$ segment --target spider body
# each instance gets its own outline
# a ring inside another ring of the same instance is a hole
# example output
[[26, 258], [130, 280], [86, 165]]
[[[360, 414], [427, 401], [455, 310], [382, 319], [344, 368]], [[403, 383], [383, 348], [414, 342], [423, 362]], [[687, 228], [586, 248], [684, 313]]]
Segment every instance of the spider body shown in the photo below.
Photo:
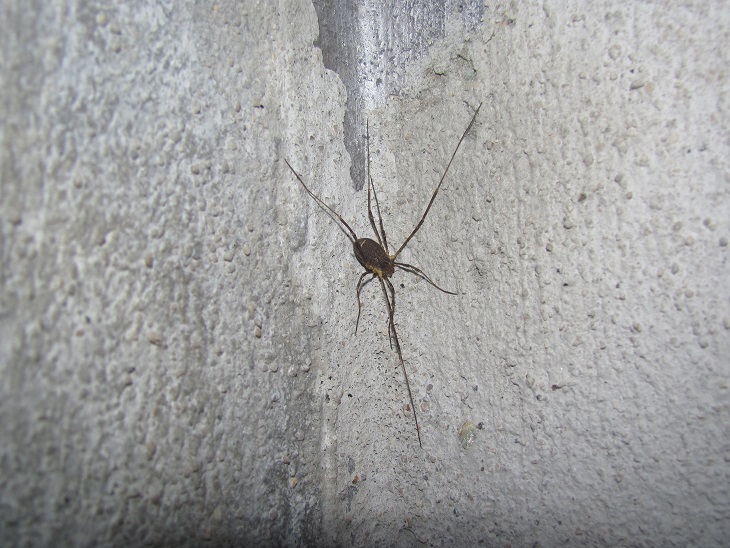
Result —
[[[395, 289], [390, 279], [396, 268], [418, 276], [443, 293], [456, 295], [456, 293], [443, 289], [437, 285], [418, 267], [397, 261], [399, 255], [422, 225], [436, 197], [462, 142], [474, 123], [482, 104], [480, 104], [460, 139], [428, 204], [418, 224], [394, 254], [390, 253], [373, 181], [370, 174], [369, 125], [367, 130], [368, 198], [368, 217], [377, 241], [370, 238], [359, 238], [354, 231], [335, 210], [330, 207], [309, 189], [301, 177], [285, 159], [286, 164], [305, 190], [315, 201], [338, 225], [352, 243], [355, 257], [365, 270], [361, 275], [356, 288], [356, 294], [358, 309], [355, 331], [357, 333], [361, 309], [360, 292], [364, 285], [377, 278], [381, 286], [388, 311], [388, 330], [391, 349], [395, 348], [405, 379], [411, 407], [413, 413], [419, 445], [422, 446], [416, 410], [407, 374], [395, 325]], [[371, 190], [379, 220], [379, 227], [376, 225], [371, 205]]]
[[393, 259], [383, 248], [379, 243], [369, 238], [360, 238], [353, 244], [354, 254], [360, 264], [368, 271], [376, 275], [380, 278], [389, 278], [395, 273], [395, 264]]

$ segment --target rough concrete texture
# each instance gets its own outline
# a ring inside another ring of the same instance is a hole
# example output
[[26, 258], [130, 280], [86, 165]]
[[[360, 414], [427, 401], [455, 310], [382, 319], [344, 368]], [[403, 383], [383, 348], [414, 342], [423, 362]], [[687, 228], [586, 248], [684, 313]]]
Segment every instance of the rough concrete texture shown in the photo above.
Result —
[[444, 295], [411, 275], [396, 273], [397, 325], [421, 426], [424, 448], [419, 448], [401, 370], [388, 343], [385, 305], [377, 283], [366, 286], [357, 338], [355, 284], [361, 271], [346, 239], [287, 171], [283, 158], [363, 236], [370, 236], [364, 192], [352, 180], [342, 132], [348, 91], [336, 73], [325, 69], [318, 47], [318, 15], [308, 1], [114, 4], [81, 1], [7, 2], [0, 7], [1, 71], [0, 350], [1, 545], [368, 545], [713, 546], [730, 536], [730, 286], [727, 279], [730, 230], [729, 12], [723, 1], [671, 4], [608, 1], [486, 4], [475, 29], [446, 16], [443, 36], [409, 64], [399, 91], [361, 113], [370, 121], [373, 174], [390, 243], [400, 244], [416, 223], [460, 135], [480, 101], [484, 104], [424, 225], [402, 256], [458, 295]]

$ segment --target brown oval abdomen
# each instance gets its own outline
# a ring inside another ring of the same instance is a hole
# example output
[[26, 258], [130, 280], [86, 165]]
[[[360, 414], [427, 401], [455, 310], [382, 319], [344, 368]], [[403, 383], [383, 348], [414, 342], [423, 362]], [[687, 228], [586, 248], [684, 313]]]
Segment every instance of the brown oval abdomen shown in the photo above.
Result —
[[367, 270], [376, 274], [379, 276], [388, 278], [392, 276], [394, 272], [394, 265], [393, 261], [379, 243], [369, 238], [360, 238], [353, 245], [355, 255], [360, 264]]

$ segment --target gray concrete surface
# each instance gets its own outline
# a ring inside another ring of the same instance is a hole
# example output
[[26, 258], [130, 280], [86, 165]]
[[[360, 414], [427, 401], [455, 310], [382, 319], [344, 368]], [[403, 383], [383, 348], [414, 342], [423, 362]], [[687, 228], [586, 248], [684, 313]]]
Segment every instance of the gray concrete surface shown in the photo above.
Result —
[[481, 24], [486, 6], [478, 2], [461, 2], [455, 5], [447, 0], [405, 0], [394, 2], [387, 0], [313, 0], [318, 22], [318, 34], [314, 44], [321, 50], [324, 67], [335, 71], [347, 89], [346, 108], [343, 123], [343, 138], [350, 160], [350, 177], [357, 191], [362, 189], [367, 175], [366, 149], [362, 145], [368, 112], [375, 108], [385, 106], [389, 95], [399, 94], [405, 82], [408, 67], [428, 53], [431, 46], [445, 37], [447, 24], [457, 23], [474, 32]]
[[370, 121], [373, 170], [390, 242], [401, 243], [420, 216], [452, 150], [478, 103], [485, 103], [422, 230], [403, 254], [458, 296], [443, 295], [414, 277], [396, 273], [397, 324], [421, 425], [424, 448], [419, 449], [401, 371], [388, 344], [385, 306], [376, 284], [365, 287], [360, 332], [354, 338], [355, 286], [360, 270], [345, 238], [302, 190], [283, 164], [283, 157], [363, 236], [369, 236], [365, 195], [351, 178], [344, 126], [349, 83], [323, 65], [315, 7], [307, 1], [283, 0], [277, 4], [250, 2], [195, 3], [4, 2], [1, 7], [0, 278], [0, 542], [4, 545], [256, 545], [720, 546], [730, 535], [730, 422], [729, 151], [728, 12], [725, 2], [669, 5], [644, 2], [484, 4], [476, 27], [457, 15], [460, 3], [446, 3], [442, 36], [408, 61], [396, 90], [360, 112]]

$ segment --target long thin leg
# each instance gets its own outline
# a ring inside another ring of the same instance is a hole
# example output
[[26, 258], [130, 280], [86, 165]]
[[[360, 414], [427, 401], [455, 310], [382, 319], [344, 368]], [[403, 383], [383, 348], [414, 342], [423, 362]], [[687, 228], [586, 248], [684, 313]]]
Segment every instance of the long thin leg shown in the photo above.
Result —
[[404, 374], [411, 407], [413, 409], [414, 417], [419, 444], [422, 448], [420, 433], [420, 429], [418, 424], [416, 408], [413, 399], [404, 362], [402, 356], [401, 350], [394, 322], [394, 305], [389, 298], [386, 288], [386, 282], [394, 300], [395, 292], [391, 282], [386, 277], [385, 281], [379, 277], [379, 278], [388, 309], [393, 336], [398, 357]]
[[[301, 177], [293, 168], [285, 158], [284, 160], [286, 164], [305, 190], [316, 202], [330, 217], [338, 226], [353, 244], [358, 240], [357, 236], [353, 230], [338, 213], [312, 192], [306, 185]], [[345, 231], [345, 227], [349, 233]]]
[[371, 186], [370, 163], [369, 133], [369, 120], [366, 120], [366, 142], [367, 164], [367, 179], [368, 209], [368, 215], [371, 226], [381, 247], [383, 246], [381, 238], [376, 226], [371, 207]]
[[[366, 122], [366, 140], [367, 156], [368, 200], [368, 214], [371, 225], [379, 244], [385, 249], [386, 253], [389, 253], [386, 234], [383, 227], [382, 216], [379, 208], [379, 204], [373, 181], [370, 172], [370, 160], [369, 137], [369, 122]], [[374, 198], [380, 226], [380, 233], [376, 227], [371, 206], [371, 187]]]
[[[359, 279], [356, 290], [356, 294], [358, 306], [358, 313], [356, 323], [355, 336], [357, 333], [361, 309], [360, 292], [363, 286], [371, 281], [377, 275], [368, 271], [365, 271]], [[363, 279], [370, 273], [372, 277], [363, 283]]]
[[396, 347], [400, 356], [400, 348], [399, 343], [397, 339], [397, 334], [395, 331], [395, 327], [394, 320], [395, 316], [396, 300], [394, 287], [389, 279], [385, 278], [385, 283], [390, 292], [391, 306], [391, 310], [392, 314], [389, 320], [390, 331], [393, 331], [393, 336], [396, 341]]
[[381, 211], [380, 213], [379, 203], [374, 185], [371, 177], [370, 181], [370, 185], [372, 189], [377, 211], [379, 220], [380, 230], [382, 237], [383, 246], [387, 254], [389, 254], [389, 252], [386, 233], [384, 229]]
[[385, 282], [390, 291], [390, 305], [388, 323], [388, 330], [391, 350], [393, 349], [394, 333], [395, 328], [394, 321], [396, 302], [395, 292], [392, 284], [388, 278], [385, 278]]
[[454, 292], [448, 291], [440, 287], [431, 280], [423, 271], [416, 267], [412, 265], [404, 263], [394, 262], [395, 266], [405, 271], [416, 275], [420, 277], [426, 281], [438, 290], [451, 295], [455, 295], [458, 293]]
[[431, 207], [442, 184], [457, 153], [462, 142], [474, 123], [482, 105], [481, 102], [471, 121], [459, 140], [457, 145], [436, 188], [426, 209], [422, 217], [416, 227], [392, 257], [394, 260], [406, 246], [410, 240], [416, 233], [423, 223]]

